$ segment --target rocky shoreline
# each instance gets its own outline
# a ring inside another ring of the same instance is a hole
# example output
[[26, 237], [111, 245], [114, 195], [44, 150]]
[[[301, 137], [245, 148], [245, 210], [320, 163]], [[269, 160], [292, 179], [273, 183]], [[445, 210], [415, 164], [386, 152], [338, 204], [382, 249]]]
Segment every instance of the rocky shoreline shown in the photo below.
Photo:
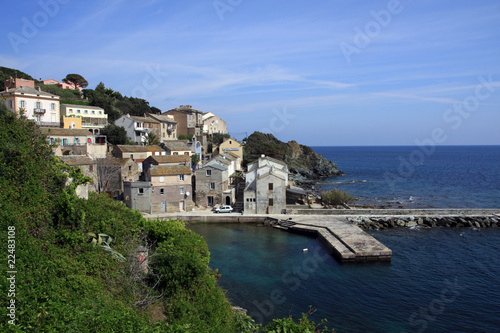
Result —
[[378, 230], [394, 228], [434, 228], [438, 227], [451, 228], [495, 228], [500, 227], [500, 216], [493, 216], [410, 216], [382, 217], [354, 217], [348, 218], [349, 221], [364, 230]]

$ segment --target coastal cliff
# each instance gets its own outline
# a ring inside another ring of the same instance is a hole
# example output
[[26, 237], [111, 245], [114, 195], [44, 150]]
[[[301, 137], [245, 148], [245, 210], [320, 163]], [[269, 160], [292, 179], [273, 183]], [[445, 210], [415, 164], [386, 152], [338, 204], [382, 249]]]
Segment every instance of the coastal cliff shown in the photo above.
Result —
[[279, 140], [272, 134], [266, 134], [259, 132], [255, 132], [247, 138], [244, 150], [244, 163], [246, 164], [255, 160], [262, 154], [281, 160], [287, 164], [290, 174], [290, 180], [294, 181], [298, 184], [307, 185], [329, 177], [343, 175], [344, 173], [338, 169], [335, 163], [314, 152], [310, 147], [299, 144], [294, 140], [286, 143]]

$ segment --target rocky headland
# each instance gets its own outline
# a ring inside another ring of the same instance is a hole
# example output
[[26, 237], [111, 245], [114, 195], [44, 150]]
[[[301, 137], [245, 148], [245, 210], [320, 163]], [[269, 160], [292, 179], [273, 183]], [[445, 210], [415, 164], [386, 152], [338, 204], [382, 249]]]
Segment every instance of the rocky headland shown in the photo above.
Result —
[[244, 162], [247, 163], [257, 159], [262, 154], [282, 161], [287, 164], [290, 174], [289, 179], [299, 185], [306, 186], [313, 185], [318, 181], [323, 180], [329, 177], [343, 175], [344, 173], [338, 169], [335, 163], [314, 152], [310, 147], [300, 144], [293, 140], [286, 143], [279, 140], [271, 134], [266, 134], [259, 132], [255, 132], [247, 138], [244, 153]]

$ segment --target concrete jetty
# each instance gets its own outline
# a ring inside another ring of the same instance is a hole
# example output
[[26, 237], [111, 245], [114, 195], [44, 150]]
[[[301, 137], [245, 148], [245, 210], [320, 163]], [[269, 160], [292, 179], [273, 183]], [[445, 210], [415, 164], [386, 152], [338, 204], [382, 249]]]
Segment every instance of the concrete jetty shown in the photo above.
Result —
[[275, 222], [275, 227], [294, 232], [315, 235], [330, 253], [342, 262], [390, 261], [392, 254], [391, 250], [376, 239], [356, 226], [341, 218], [330, 216], [295, 216], [285, 220], [279, 220]]

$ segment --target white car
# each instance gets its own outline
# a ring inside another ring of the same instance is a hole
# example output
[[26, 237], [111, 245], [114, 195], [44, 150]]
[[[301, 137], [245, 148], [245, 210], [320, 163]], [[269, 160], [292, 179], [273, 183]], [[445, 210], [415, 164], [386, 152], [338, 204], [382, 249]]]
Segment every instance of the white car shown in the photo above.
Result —
[[231, 206], [227, 205], [223, 206], [222, 206], [215, 209], [215, 213], [230, 213], [234, 210], [233, 209]]

